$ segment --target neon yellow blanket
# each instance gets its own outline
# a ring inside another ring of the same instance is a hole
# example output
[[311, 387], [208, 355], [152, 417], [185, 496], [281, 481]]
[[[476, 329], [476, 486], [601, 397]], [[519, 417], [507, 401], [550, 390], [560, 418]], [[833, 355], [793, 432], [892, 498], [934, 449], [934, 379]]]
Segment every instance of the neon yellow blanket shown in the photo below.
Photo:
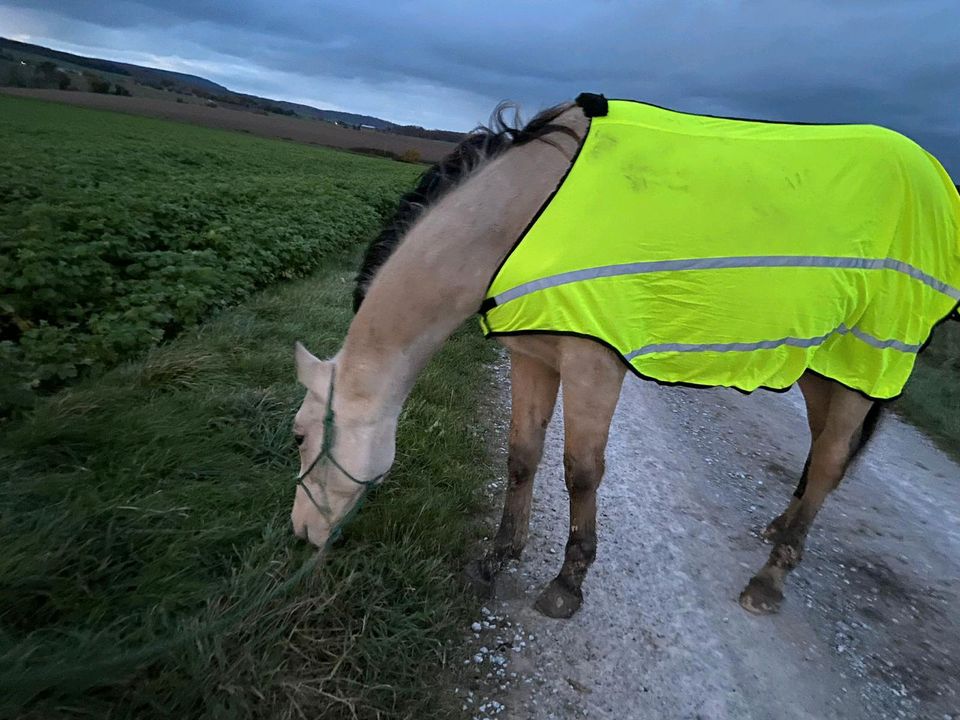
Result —
[[613, 348], [638, 374], [661, 381], [745, 389], [787, 388], [808, 368], [878, 399], [899, 395], [934, 324], [956, 309], [960, 296], [960, 198], [947, 173], [933, 157], [906, 137], [881, 127], [865, 125], [794, 125], [714, 118], [680, 113], [630, 101], [610, 101], [608, 115], [593, 118], [585, 141], [566, 178], [495, 274], [481, 313], [487, 335], [544, 332], [575, 334], [594, 338]]

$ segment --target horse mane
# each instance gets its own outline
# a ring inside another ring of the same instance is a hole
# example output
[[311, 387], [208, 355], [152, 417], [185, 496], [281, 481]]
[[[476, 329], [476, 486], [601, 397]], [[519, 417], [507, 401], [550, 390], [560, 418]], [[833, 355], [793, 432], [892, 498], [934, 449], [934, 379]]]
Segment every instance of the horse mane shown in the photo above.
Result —
[[[400, 243], [407, 231], [425, 210], [481, 166], [510, 149], [539, 139], [554, 144], [546, 136], [555, 132], [561, 132], [576, 138], [576, 133], [567, 127], [552, 122], [563, 112], [572, 107], [572, 103], [564, 103], [544, 110], [527, 123], [521, 126], [519, 111], [515, 104], [504, 102], [499, 104], [492, 114], [489, 126], [479, 126], [468, 134], [453, 151], [421, 175], [415, 188], [402, 196], [392, 217], [368, 246], [357, 275], [353, 298], [354, 312], [358, 310], [375, 275]], [[509, 110], [513, 110], [513, 118], [509, 121], [504, 117]]]

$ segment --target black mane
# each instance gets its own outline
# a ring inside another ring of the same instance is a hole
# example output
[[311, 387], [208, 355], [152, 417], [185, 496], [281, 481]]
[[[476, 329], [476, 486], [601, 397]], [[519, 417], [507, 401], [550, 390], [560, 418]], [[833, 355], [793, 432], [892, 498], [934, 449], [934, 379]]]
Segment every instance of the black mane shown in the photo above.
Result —
[[[519, 114], [514, 106], [502, 102], [494, 112], [489, 127], [480, 126], [465, 137], [450, 154], [423, 174], [414, 189], [402, 196], [392, 218], [367, 248], [356, 281], [354, 292], [354, 311], [358, 310], [370, 284], [379, 269], [394, 251], [405, 233], [428, 206], [454, 187], [471, 172], [486, 161], [501, 154], [510, 148], [522, 145], [555, 132], [562, 132], [576, 138], [575, 133], [567, 127], [553, 123], [557, 116], [571, 107], [570, 103], [555, 106], [540, 113], [524, 126], [520, 127]], [[513, 122], [507, 122], [503, 116], [510, 108], [514, 109]]]

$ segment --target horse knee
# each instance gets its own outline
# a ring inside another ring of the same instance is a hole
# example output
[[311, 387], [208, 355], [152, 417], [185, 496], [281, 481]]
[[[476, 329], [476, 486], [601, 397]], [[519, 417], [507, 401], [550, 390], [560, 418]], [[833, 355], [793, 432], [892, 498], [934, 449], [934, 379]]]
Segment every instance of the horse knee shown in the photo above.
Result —
[[519, 487], [527, 484], [533, 479], [539, 460], [539, 451], [527, 445], [511, 444], [509, 451], [507, 464], [508, 470], [508, 482], [510, 487]]
[[593, 458], [586, 458], [565, 452], [564, 459], [565, 480], [567, 488], [571, 495], [576, 495], [595, 491], [604, 473], [604, 460], [602, 454]]

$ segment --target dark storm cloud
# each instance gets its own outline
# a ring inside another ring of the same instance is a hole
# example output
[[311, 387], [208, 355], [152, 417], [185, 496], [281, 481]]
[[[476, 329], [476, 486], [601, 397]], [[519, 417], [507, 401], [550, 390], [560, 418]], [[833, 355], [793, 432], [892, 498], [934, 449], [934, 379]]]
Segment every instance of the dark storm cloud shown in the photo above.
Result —
[[16, 33], [117, 53], [141, 54], [205, 74], [241, 90], [322, 103], [402, 121], [463, 129], [483, 119], [498, 99], [514, 98], [533, 110], [589, 90], [650, 101], [690, 111], [804, 121], [873, 122], [904, 131], [940, 157], [957, 178], [960, 173], [960, 121], [953, 111], [960, 93], [960, 4], [953, 0], [741, 0], [638, 2], [457, 2], [453, 0], [418, 0], [368, 3], [247, 0], [233, 2], [42, 0], [2, 0], [8, 7], [0, 12], [0, 34]]

